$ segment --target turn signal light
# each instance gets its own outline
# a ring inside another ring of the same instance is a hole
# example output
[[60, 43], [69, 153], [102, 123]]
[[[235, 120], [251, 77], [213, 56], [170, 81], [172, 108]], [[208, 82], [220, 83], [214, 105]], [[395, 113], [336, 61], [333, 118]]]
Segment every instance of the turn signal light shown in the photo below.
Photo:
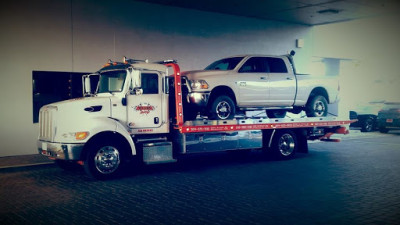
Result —
[[76, 132], [75, 135], [75, 139], [78, 140], [83, 140], [88, 136], [89, 132]]

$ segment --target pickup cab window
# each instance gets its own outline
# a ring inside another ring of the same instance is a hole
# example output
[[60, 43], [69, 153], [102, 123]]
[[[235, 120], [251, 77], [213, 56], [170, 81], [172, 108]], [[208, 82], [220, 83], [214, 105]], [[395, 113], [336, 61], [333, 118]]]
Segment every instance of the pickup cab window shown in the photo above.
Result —
[[239, 73], [287, 73], [288, 71], [285, 63], [282, 58], [266, 57], [252, 57], [245, 62], [243, 66], [239, 69]]
[[244, 57], [233, 57], [231, 58], [227, 58], [216, 61], [211, 64], [204, 69], [206, 70], [233, 70], [243, 58]]
[[272, 73], [287, 73], [288, 71], [285, 62], [284, 63], [283, 59], [279, 58], [268, 57], [267, 60], [268, 60], [269, 72]]
[[267, 61], [265, 57], [253, 57], [249, 59], [244, 63], [244, 65], [239, 69], [239, 73], [267, 73], [268, 71], [268, 66]]

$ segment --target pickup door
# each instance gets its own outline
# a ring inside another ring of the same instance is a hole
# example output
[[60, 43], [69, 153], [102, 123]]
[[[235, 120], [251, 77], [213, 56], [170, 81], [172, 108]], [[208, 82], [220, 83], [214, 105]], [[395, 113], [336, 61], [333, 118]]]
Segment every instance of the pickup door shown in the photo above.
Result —
[[238, 79], [237, 86], [239, 90], [239, 106], [245, 107], [248, 106], [262, 107], [269, 106], [289, 106], [293, 105], [296, 92], [296, 80], [292, 70], [288, 69], [289, 62], [281, 58], [267, 57], [250, 57], [238, 71]]

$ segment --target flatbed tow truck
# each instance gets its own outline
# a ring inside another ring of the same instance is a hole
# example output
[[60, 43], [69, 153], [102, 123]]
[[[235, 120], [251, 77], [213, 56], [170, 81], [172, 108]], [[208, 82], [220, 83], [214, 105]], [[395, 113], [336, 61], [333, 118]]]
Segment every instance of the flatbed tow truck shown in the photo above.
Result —
[[[274, 119], [264, 118], [242, 118], [230, 120], [218, 120], [198, 119], [184, 122], [184, 98], [179, 66], [175, 60], [169, 60], [153, 63], [145, 61], [124, 58], [123, 62], [110, 62], [97, 72], [83, 77], [84, 93], [87, 97], [50, 104], [40, 108], [39, 125], [38, 152], [52, 159], [63, 169], [69, 169], [77, 164], [82, 165], [89, 176], [99, 179], [108, 179], [120, 173], [128, 163], [147, 164], [169, 163], [174, 162], [183, 155], [209, 152], [256, 149], [267, 152], [279, 159], [290, 159], [298, 152], [308, 153], [308, 140], [332, 141], [336, 142], [341, 140], [330, 138], [334, 134], [347, 134], [349, 125], [353, 120], [331, 117], [293, 118]], [[98, 84], [95, 93], [91, 92], [90, 81], [97, 76]]]

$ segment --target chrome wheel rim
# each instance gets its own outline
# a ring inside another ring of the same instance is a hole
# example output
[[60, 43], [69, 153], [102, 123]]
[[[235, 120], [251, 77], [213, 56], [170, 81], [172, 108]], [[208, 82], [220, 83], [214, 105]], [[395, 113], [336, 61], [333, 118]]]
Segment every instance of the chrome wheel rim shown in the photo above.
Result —
[[314, 109], [315, 115], [318, 116], [323, 116], [325, 111], [325, 104], [321, 101], [317, 101], [316, 103], [315, 101]]
[[222, 101], [217, 104], [216, 111], [217, 114], [220, 119], [226, 119], [230, 116], [231, 112], [231, 107], [228, 102], [224, 101]]
[[294, 150], [295, 146], [294, 138], [289, 134], [286, 134], [282, 135], [279, 141], [278, 147], [280, 152], [283, 156], [288, 156], [292, 154]]
[[118, 149], [112, 146], [104, 146], [99, 150], [95, 156], [94, 160], [96, 168], [100, 173], [105, 174], [109, 174], [114, 172], [118, 167], [120, 163], [120, 155]]

